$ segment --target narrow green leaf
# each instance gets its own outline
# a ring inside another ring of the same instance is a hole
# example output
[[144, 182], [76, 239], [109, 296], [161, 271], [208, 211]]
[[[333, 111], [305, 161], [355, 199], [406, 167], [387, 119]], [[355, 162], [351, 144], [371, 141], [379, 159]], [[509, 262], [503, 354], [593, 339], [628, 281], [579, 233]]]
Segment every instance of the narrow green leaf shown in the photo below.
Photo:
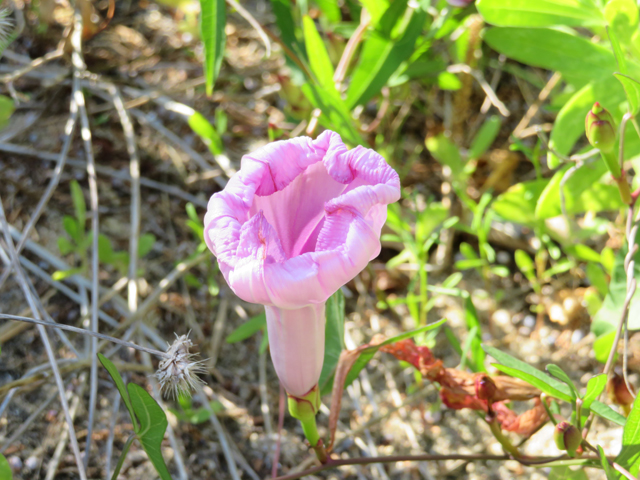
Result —
[[136, 437], [136, 434], [131, 434], [124, 445], [116, 466], [112, 475], [111, 480], [117, 480], [127, 454], [133, 441]]
[[446, 318], [442, 320], [406, 333], [390, 338], [377, 345], [369, 347], [363, 350], [349, 372], [345, 380], [345, 388], [352, 383], [378, 350], [383, 346], [398, 342], [439, 327], [446, 322]]
[[428, 138], [425, 143], [427, 148], [433, 157], [441, 164], [450, 168], [453, 178], [460, 182], [463, 178], [463, 174], [464, 162], [456, 145], [447, 137], [443, 134]]
[[501, 128], [501, 119], [496, 115], [491, 116], [485, 121], [473, 140], [468, 153], [468, 157], [470, 160], [477, 159], [481, 156], [491, 147]]
[[225, 27], [226, 23], [226, 4], [225, 0], [200, 0], [201, 12], [201, 33], [203, 41], [205, 61], [204, 66], [207, 96], [211, 96], [213, 92], [213, 88], [221, 67], [226, 41]]
[[390, 4], [390, 0], [361, 0], [362, 5], [367, 9], [371, 18], [371, 23], [375, 26], [383, 17]]
[[[296, 25], [292, 14], [294, 7], [290, 0], [271, 0], [272, 8], [276, 18], [276, 23], [280, 31], [280, 35], [282, 40], [288, 49], [296, 55], [306, 59], [306, 53], [302, 44], [298, 39], [296, 35]], [[287, 56], [287, 65], [296, 72], [298, 77], [302, 78], [303, 73], [299, 66]]]
[[333, 80], [334, 73], [334, 69], [324, 43], [316, 28], [314, 21], [308, 16], [303, 16], [303, 31], [307, 53], [311, 70], [320, 86], [325, 90], [330, 92], [336, 88]]
[[[15, 109], [14, 103], [12, 99], [4, 95], [0, 95], [0, 130], [4, 128], [9, 124], [9, 120]], [[2, 54], [2, 50], [0, 47], [0, 57]], [[2, 20], [0, 17], [0, 21]]]
[[202, 140], [214, 156], [223, 153], [224, 149], [221, 137], [213, 126], [203, 115], [196, 111], [188, 117], [188, 123], [191, 128]]
[[250, 337], [259, 331], [266, 329], [266, 314], [263, 312], [243, 323], [227, 336], [225, 342], [231, 344], [244, 340]]
[[483, 345], [485, 352], [497, 360], [500, 364], [494, 366], [503, 372], [526, 381], [552, 397], [569, 402], [573, 400], [570, 388], [558, 380], [545, 374], [534, 367], [516, 358], [493, 347]]
[[596, 445], [599, 453], [601, 464], [606, 476], [607, 480], [617, 480], [618, 476], [611, 465], [610, 465], [608, 461], [605, 453], [603, 449], [600, 445]]
[[84, 195], [81, 188], [76, 180], [72, 180], [70, 183], [71, 195], [78, 226], [79, 231], [84, 231], [86, 219], [86, 205]]
[[583, 399], [583, 403], [582, 407], [585, 409], [590, 408], [593, 402], [604, 390], [606, 386], [607, 382], [607, 375], [603, 374], [599, 374], [589, 379]]
[[599, 416], [612, 422], [620, 426], [625, 426], [627, 419], [623, 416], [615, 411], [607, 405], [597, 400], [594, 400], [591, 405], [591, 411]]
[[418, 7], [413, 13], [402, 35], [396, 40], [386, 37], [379, 31], [374, 31], [364, 43], [360, 59], [353, 73], [347, 95], [346, 104], [350, 110], [357, 105], [363, 105], [380, 92], [382, 88], [401, 64], [411, 56], [416, 40], [421, 33], [426, 19], [426, 12]]
[[623, 87], [625, 91], [627, 99], [629, 103], [629, 113], [634, 116], [637, 114], [640, 108], [640, 83], [634, 79], [627, 75], [620, 73], [614, 73], [615, 77], [619, 80]]
[[152, 249], [156, 241], [156, 236], [150, 233], [145, 233], [140, 236], [138, 246], [138, 256], [141, 258], [147, 255]]
[[521, 250], [516, 250], [514, 256], [515, 262], [519, 269], [525, 276], [530, 283], [534, 283], [537, 282], [534, 263], [530, 256], [525, 251]]
[[98, 241], [98, 253], [100, 262], [111, 264], [113, 263], [113, 259], [114, 251], [110, 239], [103, 234], [99, 234]]
[[138, 424], [127, 389], [120, 374], [113, 363], [105, 356], [101, 353], [97, 353], [98, 358], [113, 380], [129, 412], [134, 429], [134, 431], [138, 432]]
[[337, 1], [333, 0], [316, 0], [317, 5], [326, 17], [329, 23], [334, 25], [340, 22], [342, 18], [339, 5]]
[[340, 289], [326, 301], [325, 347], [324, 360], [320, 377], [318, 384], [321, 391], [332, 388], [332, 380], [341, 352], [345, 349], [344, 339], [345, 303], [344, 296]]
[[568, 376], [561, 368], [554, 364], [549, 364], [546, 368], [548, 372], [556, 378], [560, 380], [568, 386], [569, 386], [573, 394], [573, 398], [579, 398], [579, 393], [572, 380]]
[[82, 273], [82, 268], [72, 268], [74, 269], [70, 269], [62, 271], [57, 271], [53, 272], [52, 277], [52, 279], [56, 281], [60, 281], [70, 277], [76, 274], [78, 274]]
[[560, 25], [571, 26], [601, 26], [606, 23], [599, 9], [595, 5], [576, 0], [478, 0], [477, 5], [478, 10], [487, 22], [498, 26], [529, 27], [544, 27]]
[[140, 428], [137, 434], [138, 438], [149, 458], [162, 480], [172, 480], [161, 453], [161, 445], [168, 423], [165, 413], [155, 400], [148, 394], [146, 390], [136, 384], [130, 383], [127, 386], [133, 408], [140, 422]]
[[0, 454], [0, 480], [12, 480], [13, 476], [12, 475], [12, 470], [7, 460], [4, 456], [5, 455]]

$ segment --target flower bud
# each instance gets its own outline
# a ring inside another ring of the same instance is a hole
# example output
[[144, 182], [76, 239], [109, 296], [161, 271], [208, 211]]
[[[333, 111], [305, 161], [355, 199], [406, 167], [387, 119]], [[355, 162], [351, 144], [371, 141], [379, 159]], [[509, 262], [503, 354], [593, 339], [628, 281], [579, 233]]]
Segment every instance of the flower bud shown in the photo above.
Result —
[[317, 430], [315, 418], [321, 406], [320, 391], [316, 384], [306, 395], [299, 397], [289, 394], [288, 397], [288, 405], [291, 416], [299, 420], [301, 424], [306, 437], [312, 446], [316, 446], [320, 438]]
[[494, 382], [489, 376], [485, 375], [477, 375], [475, 378], [475, 383], [476, 397], [481, 400], [485, 400], [491, 404], [497, 392], [497, 388]]
[[582, 440], [582, 436], [579, 430], [573, 425], [568, 422], [564, 421], [556, 425], [554, 433], [554, 440], [559, 450], [566, 450], [571, 457], [575, 456], [576, 451], [581, 444]]
[[616, 128], [614, 119], [609, 112], [596, 102], [585, 118], [585, 129], [586, 135], [591, 145], [603, 152], [607, 153], [612, 152], [615, 146], [616, 138]]
[[629, 390], [623, 377], [616, 374], [608, 380], [606, 389], [611, 402], [624, 407], [627, 407], [633, 403], [634, 399], [633, 395]]

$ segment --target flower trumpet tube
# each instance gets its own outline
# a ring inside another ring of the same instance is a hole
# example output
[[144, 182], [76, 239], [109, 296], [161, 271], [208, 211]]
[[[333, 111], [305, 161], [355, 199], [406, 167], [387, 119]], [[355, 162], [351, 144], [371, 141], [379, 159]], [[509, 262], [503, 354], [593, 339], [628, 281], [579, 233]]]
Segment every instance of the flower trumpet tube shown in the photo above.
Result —
[[386, 219], [387, 205], [400, 199], [400, 184], [398, 175], [377, 152], [360, 146], [348, 151], [337, 132], [325, 131], [315, 140], [305, 137], [271, 143], [243, 157], [240, 170], [222, 191], [211, 196], [205, 218], [205, 241], [218, 260], [220, 268], [231, 289], [243, 300], [265, 305], [271, 356], [279, 378], [290, 397], [303, 398], [316, 387], [322, 367], [324, 354], [325, 302], [335, 292], [359, 273], [380, 251], [380, 231]]

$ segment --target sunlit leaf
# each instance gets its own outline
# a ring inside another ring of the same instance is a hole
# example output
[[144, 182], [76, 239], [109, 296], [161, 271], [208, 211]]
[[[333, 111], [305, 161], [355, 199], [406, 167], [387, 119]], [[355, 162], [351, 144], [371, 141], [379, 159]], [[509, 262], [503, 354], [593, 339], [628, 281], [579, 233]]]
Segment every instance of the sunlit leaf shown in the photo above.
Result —
[[344, 296], [341, 290], [339, 290], [327, 300], [326, 307], [325, 342], [325, 349], [323, 366], [318, 384], [322, 393], [330, 393], [332, 386], [332, 380], [341, 352], [345, 349], [344, 338], [345, 304]]
[[226, 2], [223, 0], [200, 0], [201, 14], [201, 32], [203, 41], [205, 58], [204, 62], [204, 66], [207, 96], [211, 96], [213, 92], [213, 88], [221, 67], [226, 41], [225, 27], [226, 23]]

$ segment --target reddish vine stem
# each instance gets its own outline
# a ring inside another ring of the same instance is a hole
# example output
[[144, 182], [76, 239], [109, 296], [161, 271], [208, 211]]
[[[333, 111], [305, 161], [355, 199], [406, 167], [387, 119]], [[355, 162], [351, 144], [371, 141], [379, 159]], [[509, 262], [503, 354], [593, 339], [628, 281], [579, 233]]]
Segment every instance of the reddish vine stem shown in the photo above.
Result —
[[[294, 480], [309, 475], [315, 474], [330, 469], [342, 466], [353, 465], [363, 465], [375, 463], [388, 463], [408, 461], [416, 462], [425, 461], [459, 460], [468, 461], [503, 461], [513, 459], [508, 455], [472, 454], [451, 454], [447, 455], [427, 454], [422, 455], [403, 455], [376, 457], [362, 457], [350, 459], [343, 459], [337, 460], [331, 459], [325, 464], [316, 466], [309, 469], [291, 474], [270, 479], [273, 480]], [[528, 457], [515, 459], [520, 463], [526, 466], [537, 465], [541, 465], [559, 460], [570, 459], [565, 455], [553, 457]], [[594, 456], [581, 457], [582, 460], [599, 460], [599, 458]]]

